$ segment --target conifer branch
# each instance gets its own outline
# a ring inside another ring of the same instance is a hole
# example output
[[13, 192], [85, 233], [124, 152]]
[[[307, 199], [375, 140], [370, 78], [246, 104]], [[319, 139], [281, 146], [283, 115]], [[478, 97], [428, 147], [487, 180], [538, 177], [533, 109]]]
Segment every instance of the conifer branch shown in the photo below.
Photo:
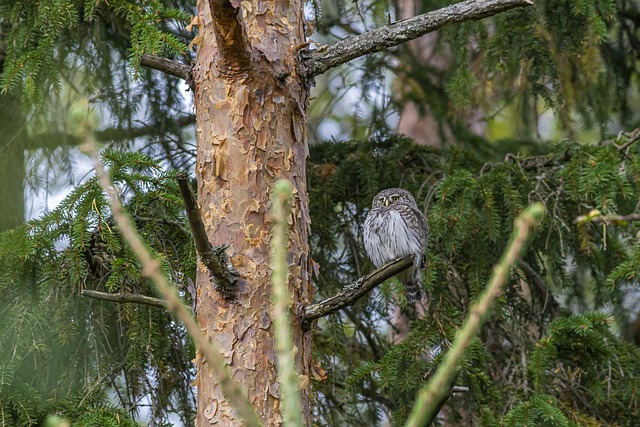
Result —
[[159, 307], [166, 307], [167, 303], [165, 300], [134, 293], [109, 293], [90, 290], [81, 290], [81, 296], [101, 300], [122, 303], [132, 303], [141, 304]]
[[140, 65], [163, 72], [164, 73], [180, 78], [188, 82], [191, 81], [191, 67], [176, 61], [171, 60], [163, 57], [149, 54], [143, 54], [140, 59]]
[[310, 322], [318, 318], [328, 315], [353, 304], [368, 293], [377, 286], [398, 273], [408, 269], [413, 263], [414, 259], [414, 255], [392, 261], [364, 276], [352, 283], [347, 285], [337, 294], [318, 303], [312, 304], [304, 307], [303, 324], [303, 328], [307, 329], [310, 328]]
[[217, 246], [213, 247], [210, 243], [203, 224], [197, 202], [190, 188], [188, 176], [186, 173], [178, 173], [177, 179], [186, 210], [189, 223], [191, 228], [197, 251], [203, 263], [208, 270], [214, 282], [215, 289], [227, 300], [233, 298], [236, 288], [236, 280], [238, 273], [226, 254], [226, 250], [227, 246]]
[[477, 301], [470, 309], [469, 313], [462, 326], [457, 332], [452, 346], [434, 375], [427, 384], [420, 392], [407, 422], [406, 427], [418, 427], [428, 425], [434, 420], [438, 412], [438, 407], [446, 397], [457, 374], [458, 365], [466, 350], [479, 332], [495, 299], [500, 295], [513, 267], [518, 261], [525, 248], [532, 230], [540, 223], [544, 214], [544, 204], [538, 203], [529, 207], [516, 218], [510, 242], [500, 261], [495, 266], [489, 282]]
[[151, 279], [165, 299], [167, 308], [176, 314], [194, 340], [212, 372], [216, 377], [224, 395], [237, 412], [240, 418], [250, 427], [261, 427], [262, 423], [238, 382], [233, 378], [221, 352], [215, 348], [198, 324], [189, 308], [181, 301], [175, 288], [169, 282], [162, 272], [159, 261], [153, 258], [138, 234], [128, 216], [125, 212], [108, 175], [96, 151], [94, 139], [90, 131], [84, 130], [86, 137], [84, 147], [90, 154], [94, 162], [97, 176], [110, 201], [114, 218], [120, 231], [143, 266], [143, 275]]
[[291, 307], [291, 298], [289, 290], [289, 269], [287, 260], [288, 248], [288, 235], [289, 227], [288, 222], [293, 186], [289, 181], [281, 180], [274, 187], [271, 210], [273, 221], [270, 253], [272, 273], [271, 277], [273, 305], [271, 310], [271, 314], [274, 322], [278, 372], [282, 393], [282, 405], [283, 425], [290, 426], [303, 426], [302, 410], [298, 380], [298, 375], [294, 369], [295, 365], [290, 313]]
[[300, 72], [303, 77], [310, 78], [321, 74], [330, 69], [367, 54], [378, 52], [401, 44], [437, 30], [447, 25], [466, 21], [477, 20], [490, 16], [518, 7], [528, 6], [533, 4], [532, 0], [466, 0], [446, 7], [384, 26], [360, 35], [347, 38], [323, 49], [302, 52], [303, 59], [300, 64]]

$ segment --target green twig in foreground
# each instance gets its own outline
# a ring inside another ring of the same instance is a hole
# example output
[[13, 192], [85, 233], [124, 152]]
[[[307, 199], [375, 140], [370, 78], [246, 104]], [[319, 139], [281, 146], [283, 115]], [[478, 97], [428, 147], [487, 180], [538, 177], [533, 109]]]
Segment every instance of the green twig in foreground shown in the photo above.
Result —
[[182, 303], [175, 288], [168, 281], [162, 272], [160, 262], [152, 257], [139, 236], [118, 198], [110, 179], [102, 163], [99, 159], [91, 131], [87, 131], [85, 142], [82, 148], [90, 154], [94, 162], [97, 176], [110, 201], [114, 218], [122, 234], [143, 266], [143, 275], [150, 278], [166, 301], [166, 307], [177, 315], [184, 324], [187, 330], [204, 356], [208, 365], [216, 377], [224, 395], [237, 412], [240, 418], [244, 420], [247, 426], [254, 427], [261, 427], [262, 423], [236, 380], [232, 377], [223, 355], [214, 347], [198, 325], [189, 308]]
[[476, 303], [471, 307], [469, 313], [462, 326], [457, 333], [451, 348], [447, 353], [445, 358], [433, 377], [420, 392], [406, 424], [407, 427], [420, 427], [428, 425], [434, 420], [438, 412], [437, 407], [449, 389], [456, 372], [457, 367], [464, 353], [480, 330], [482, 325], [486, 319], [487, 313], [494, 301], [500, 294], [503, 286], [507, 280], [513, 267], [517, 262], [524, 250], [532, 229], [539, 224], [544, 214], [544, 207], [540, 202], [529, 207], [516, 218], [510, 242], [498, 264], [494, 267], [492, 275], [488, 284]]
[[275, 184], [272, 200], [271, 212], [273, 223], [271, 244], [272, 292], [273, 299], [272, 318], [274, 322], [278, 371], [282, 393], [283, 417], [285, 426], [303, 426], [301, 402], [297, 376], [294, 367], [295, 363], [291, 327], [290, 304], [291, 300], [288, 289], [288, 265], [287, 261], [288, 245], [288, 217], [290, 213], [290, 203], [293, 187], [289, 181], [281, 180]]

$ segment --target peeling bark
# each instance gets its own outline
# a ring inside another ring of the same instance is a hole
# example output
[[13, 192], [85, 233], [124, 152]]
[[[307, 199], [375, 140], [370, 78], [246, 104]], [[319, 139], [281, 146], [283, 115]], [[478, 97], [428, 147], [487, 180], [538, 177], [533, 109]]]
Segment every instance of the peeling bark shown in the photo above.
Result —
[[[298, 74], [296, 66], [297, 47], [304, 42], [302, 1], [278, 1], [200, 0], [198, 4], [199, 18], [198, 51], [193, 73], [195, 87], [197, 150], [196, 174], [198, 181], [198, 198], [206, 231], [212, 245], [229, 245], [227, 253], [239, 274], [235, 301], [226, 301], [216, 292], [206, 269], [200, 264], [197, 279], [198, 321], [215, 345], [223, 352], [235, 378], [244, 385], [248, 396], [266, 426], [281, 425], [279, 386], [275, 361], [275, 347], [270, 315], [269, 214], [270, 192], [277, 179], [286, 178], [294, 184], [289, 247], [290, 287], [295, 308], [310, 301], [309, 219], [305, 164], [308, 153], [305, 131], [308, 89]], [[202, 365], [207, 362], [197, 355], [198, 425], [240, 426], [241, 422], [225, 400], [215, 380]], [[300, 381], [303, 407], [308, 412], [310, 351], [310, 337], [297, 322], [294, 326], [295, 362]]]

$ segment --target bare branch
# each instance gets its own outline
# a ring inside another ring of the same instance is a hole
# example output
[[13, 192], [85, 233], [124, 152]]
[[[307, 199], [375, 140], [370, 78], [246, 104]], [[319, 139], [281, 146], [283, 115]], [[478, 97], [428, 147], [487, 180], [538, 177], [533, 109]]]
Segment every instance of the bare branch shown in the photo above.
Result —
[[194, 239], [197, 251], [203, 263], [209, 271], [214, 281], [215, 288], [225, 299], [229, 299], [233, 298], [236, 288], [235, 284], [238, 273], [230, 261], [226, 253], [226, 246], [220, 246], [212, 247], [210, 243], [203, 224], [197, 202], [190, 187], [187, 173], [179, 173], [177, 178], [181, 194], [184, 202], [187, 215]]
[[300, 72], [303, 77], [312, 78], [351, 60], [371, 53], [378, 52], [403, 43], [439, 29], [447, 25], [466, 21], [477, 20], [514, 8], [532, 5], [532, 0], [467, 0], [443, 8], [394, 23], [368, 32], [363, 34], [342, 40], [327, 48], [303, 52], [303, 59], [300, 64]]
[[133, 293], [117, 293], [115, 294], [102, 292], [91, 290], [83, 290], [80, 296], [101, 300], [122, 303], [131, 303], [142, 304], [159, 307], [166, 307], [167, 305], [166, 300]]
[[518, 263], [518, 267], [522, 269], [528, 278], [529, 278], [539, 291], [541, 297], [544, 297], [542, 312], [546, 312], [548, 307], [549, 311], [555, 315], [559, 312], [560, 308], [557, 302], [553, 296], [544, 280], [531, 265], [521, 259]]
[[631, 146], [631, 145], [640, 140], [640, 128], [637, 128], [632, 131], [625, 134], [623, 136], [627, 136], [628, 140], [622, 145], [617, 148], [621, 152], [625, 152], [625, 150]]
[[407, 269], [413, 264], [414, 259], [414, 255], [392, 261], [368, 274], [360, 278], [356, 281], [344, 287], [338, 294], [318, 303], [309, 305], [304, 308], [303, 327], [308, 330], [311, 321], [335, 312], [345, 307], [353, 305], [357, 300], [364, 296], [377, 286], [394, 275]]
[[578, 216], [574, 221], [575, 224], [594, 223], [603, 223], [607, 225], [611, 224], [616, 225], [623, 225], [627, 222], [640, 220], [640, 214], [635, 213], [626, 215], [603, 215], [597, 210], [593, 210], [587, 215]]
[[162, 72], [182, 79], [188, 82], [191, 80], [191, 67], [182, 63], [158, 56], [147, 54], [143, 54], [140, 61], [140, 64], [145, 67], [157, 70]]

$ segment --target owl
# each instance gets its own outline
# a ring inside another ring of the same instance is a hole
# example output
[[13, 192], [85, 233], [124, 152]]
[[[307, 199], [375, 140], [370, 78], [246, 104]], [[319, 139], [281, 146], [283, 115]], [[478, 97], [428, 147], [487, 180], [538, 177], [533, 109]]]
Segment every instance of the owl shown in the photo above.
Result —
[[380, 191], [374, 198], [371, 209], [366, 218], [364, 225], [364, 242], [366, 251], [370, 259], [377, 268], [393, 260], [413, 254], [416, 256], [413, 266], [397, 275], [404, 286], [408, 303], [415, 304], [422, 300], [421, 266], [424, 266], [429, 233], [427, 220], [418, 207], [415, 200], [409, 191], [397, 188], [391, 188]]

